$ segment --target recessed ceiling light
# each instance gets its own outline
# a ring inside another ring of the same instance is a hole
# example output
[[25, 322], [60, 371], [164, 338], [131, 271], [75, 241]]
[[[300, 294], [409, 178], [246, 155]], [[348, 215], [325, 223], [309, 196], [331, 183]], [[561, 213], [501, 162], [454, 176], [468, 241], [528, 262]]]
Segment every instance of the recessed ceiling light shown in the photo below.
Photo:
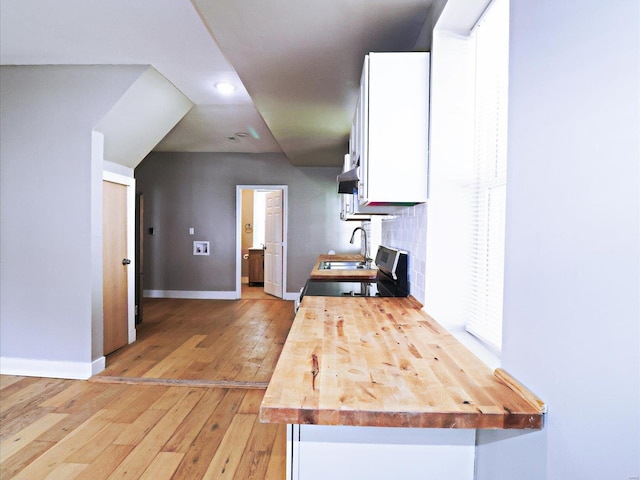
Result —
[[216, 89], [221, 93], [225, 94], [229, 94], [233, 93], [236, 89], [237, 88], [233, 85], [229, 83], [223, 82], [219, 82], [215, 84]]

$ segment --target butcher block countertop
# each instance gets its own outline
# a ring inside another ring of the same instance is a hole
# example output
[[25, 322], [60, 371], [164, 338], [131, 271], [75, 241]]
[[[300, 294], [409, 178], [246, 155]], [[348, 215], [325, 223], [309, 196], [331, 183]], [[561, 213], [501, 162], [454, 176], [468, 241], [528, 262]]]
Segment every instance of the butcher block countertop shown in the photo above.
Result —
[[359, 254], [323, 254], [318, 257], [309, 277], [313, 280], [342, 281], [361, 281], [376, 280], [377, 270], [373, 265], [371, 269], [351, 270], [319, 270], [320, 262], [327, 261], [364, 261], [364, 257]]
[[544, 403], [501, 369], [492, 371], [421, 309], [412, 298], [367, 298], [317, 297], [305, 296], [302, 301], [260, 408], [261, 421], [271, 423], [398, 427], [519, 429], [542, 428]]

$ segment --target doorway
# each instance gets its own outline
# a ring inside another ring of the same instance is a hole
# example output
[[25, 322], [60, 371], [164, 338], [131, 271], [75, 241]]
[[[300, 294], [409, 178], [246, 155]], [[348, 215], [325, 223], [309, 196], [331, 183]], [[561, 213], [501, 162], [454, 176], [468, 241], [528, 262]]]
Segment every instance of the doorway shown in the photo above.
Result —
[[[243, 293], [252, 297], [273, 298], [283, 298], [286, 291], [287, 225], [287, 185], [237, 185], [236, 191], [236, 298], [243, 298]], [[255, 266], [256, 258], [261, 260], [264, 271], [256, 273]]]

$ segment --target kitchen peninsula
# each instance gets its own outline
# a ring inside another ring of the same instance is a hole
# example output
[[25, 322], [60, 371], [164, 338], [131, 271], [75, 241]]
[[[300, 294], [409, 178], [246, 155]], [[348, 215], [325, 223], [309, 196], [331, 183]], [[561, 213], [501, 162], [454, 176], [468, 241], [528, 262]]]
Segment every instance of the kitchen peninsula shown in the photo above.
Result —
[[260, 413], [262, 422], [288, 423], [288, 479], [351, 478], [372, 478], [473, 479], [476, 429], [538, 429], [543, 427], [544, 404], [503, 370], [492, 371], [422, 310], [420, 305], [411, 298], [312, 297], [304, 296], [262, 404]]

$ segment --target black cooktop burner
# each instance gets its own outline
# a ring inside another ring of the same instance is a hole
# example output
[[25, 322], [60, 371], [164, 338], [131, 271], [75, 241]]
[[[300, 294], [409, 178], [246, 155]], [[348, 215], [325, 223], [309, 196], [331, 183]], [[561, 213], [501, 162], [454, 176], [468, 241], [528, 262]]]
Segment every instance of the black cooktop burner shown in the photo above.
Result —
[[334, 281], [308, 280], [302, 292], [302, 296], [360, 296], [364, 297], [379, 296], [376, 282], [348, 282]]

